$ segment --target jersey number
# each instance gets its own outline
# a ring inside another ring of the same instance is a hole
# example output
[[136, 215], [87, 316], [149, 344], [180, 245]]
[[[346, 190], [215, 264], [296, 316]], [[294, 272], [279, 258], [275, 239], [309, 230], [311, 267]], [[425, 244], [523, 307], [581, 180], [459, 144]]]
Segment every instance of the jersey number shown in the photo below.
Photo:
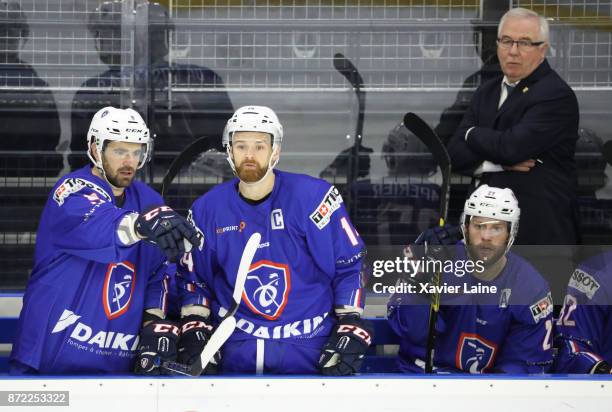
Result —
[[354, 230], [348, 221], [346, 217], [342, 217], [341, 220], [341, 225], [344, 230], [346, 233], [353, 247], [358, 245], [357, 235], [356, 230]]
[[565, 296], [564, 304], [557, 322], [557, 326], [562, 326], [575, 327], [575, 321], [570, 319], [571, 314], [577, 307], [577, 301], [575, 297], [569, 294]]
[[185, 252], [181, 258], [180, 263], [186, 267], [190, 273], [194, 271], [194, 267], [192, 255], [192, 252]]
[[546, 333], [542, 346], [543, 350], [548, 350], [552, 348], [551, 336], [553, 328], [552, 320], [548, 319], [545, 323]]

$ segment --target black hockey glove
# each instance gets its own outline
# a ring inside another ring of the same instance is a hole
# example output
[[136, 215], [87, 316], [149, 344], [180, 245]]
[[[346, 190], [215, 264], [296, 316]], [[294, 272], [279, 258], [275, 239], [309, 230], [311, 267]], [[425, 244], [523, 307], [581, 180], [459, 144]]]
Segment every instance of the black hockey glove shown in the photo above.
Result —
[[[447, 224], [442, 227], [436, 227], [428, 229], [420, 234], [415, 241], [404, 249], [404, 256], [413, 260], [422, 260], [427, 261], [431, 260], [443, 262], [454, 258], [455, 254], [455, 246], [462, 238], [462, 234], [458, 226], [452, 226]], [[427, 269], [417, 273], [401, 273], [400, 276], [404, 281], [418, 285], [431, 282], [434, 276], [434, 272]]]
[[[205, 346], [209, 341], [214, 329], [209, 323], [207, 319], [201, 316], [195, 315], [190, 315], [182, 319], [181, 336], [178, 346], [178, 362], [189, 365], [193, 364], [200, 356]], [[217, 374], [221, 355], [218, 351], [210, 361], [204, 370], [202, 374]]]
[[442, 227], [436, 227], [428, 229], [421, 233], [413, 243], [404, 249], [404, 255], [410, 259], [418, 260], [424, 257], [439, 260], [445, 260], [454, 258], [454, 245], [463, 238], [462, 234], [458, 226], [454, 226], [446, 224]]
[[154, 375], [167, 374], [167, 372], [159, 367], [160, 361], [175, 361], [177, 353], [177, 345], [179, 340], [180, 328], [178, 324], [174, 322], [160, 319], [147, 325], [141, 330], [139, 338], [138, 354], [133, 372], [140, 375]]
[[346, 315], [339, 319], [322, 351], [319, 361], [319, 367], [323, 375], [334, 376], [341, 376], [350, 375], [359, 372], [366, 352], [372, 341], [373, 330], [370, 324], [356, 315]]
[[441, 227], [439, 226], [428, 229], [421, 233], [413, 243], [418, 245], [422, 245], [426, 244], [431, 246], [436, 245], [452, 246], [459, 242], [463, 237], [459, 227], [447, 224]]
[[199, 246], [201, 241], [200, 237], [193, 225], [182, 216], [167, 206], [155, 206], [140, 214], [135, 223], [135, 229], [138, 234], [146, 240], [154, 244], [160, 248], [171, 262], [176, 262], [177, 258], [187, 251], [191, 250], [191, 246]]

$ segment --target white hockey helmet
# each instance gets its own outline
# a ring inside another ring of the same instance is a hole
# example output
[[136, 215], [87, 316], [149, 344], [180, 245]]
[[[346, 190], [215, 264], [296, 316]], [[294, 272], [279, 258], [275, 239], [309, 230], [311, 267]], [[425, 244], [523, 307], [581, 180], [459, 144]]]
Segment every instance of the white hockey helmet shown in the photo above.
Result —
[[489, 218], [510, 223], [509, 235], [506, 252], [511, 248], [518, 231], [520, 215], [520, 209], [516, 198], [512, 190], [508, 188], [503, 188], [491, 187], [487, 185], [482, 185], [475, 190], [466, 201], [461, 219], [461, 229], [465, 239], [468, 239], [467, 232], [468, 219], [473, 216]]
[[245, 131], [264, 132], [272, 135], [272, 144], [273, 148], [282, 142], [283, 134], [283, 128], [277, 116], [273, 110], [264, 106], [245, 106], [238, 109], [228, 121], [224, 130], [222, 141], [223, 146], [227, 147], [231, 144], [233, 135], [236, 132]]
[[[103, 151], [105, 142], [110, 141], [119, 141], [123, 142], [145, 144], [145, 149], [141, 157], [137, 168], [139, 169], [149, 160], [152, 145], [149, 130], [139, 113], [130, 108], [121, 109], [108, 106], [99, 110], [94, 116], [91, 122], [87, 136], [88, 149], [87, 153], [89, 158], [94, 164], [98, 168], [102, 169], [102, 162], [101, 155]], [[97, 151], [100, 155], [100, 159], [97, 162], [91, 151], [91, 146], [92, 142], [96, 145]]]
[[262, 106], [243, 106], [237, 110], [228, 121], [224, 130], [222, 139], [222, 143], [227, 152], [227, 159], [235, 175], [238, 175], [236, 169], [231, 153], [231, 145], [234, 133], [243, 131], [262, 132], [270, 134], [273, 153], [269, 160], [268, 169], [265, 174], [259, 181], [245, 184], [252, 185], [257, 184], [265, 179], [267, 175], [271, 172], [278, 162], [279, 157], [274, 155], [274, 153], [282, 142], [283, 134], [283, 128], [274, 111], [268, 107]]

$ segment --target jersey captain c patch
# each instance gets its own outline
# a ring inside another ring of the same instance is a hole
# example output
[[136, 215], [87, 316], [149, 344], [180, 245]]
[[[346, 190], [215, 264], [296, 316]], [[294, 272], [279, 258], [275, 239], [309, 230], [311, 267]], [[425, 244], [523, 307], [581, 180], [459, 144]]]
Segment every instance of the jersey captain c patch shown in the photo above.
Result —
[[104, 310], [107, 317], [110, 321], [124, 314], [128, 309], [131, 302], [135, 284], [136, 277], [135, 266], [129, 262], [126, 261], [118, 263], [113, 263], [109, 264], [105, 278], [102, 297]]
[[288, 296], [291, 288], [290, 273], [288, 265], [266, 260], [261, 260], [251, 265], [245, 284], [245, 289], [242, 296], [245, 303], [251, 311], [264, 318], [270, 320], [275, 320], [279, 318], [288, 302]]
[[461, 333], [456, 352], [456, 368], [470, 373], [480, 373], [484, 370], [493, 366], [497, 350], [497, 345], [474, 333]]

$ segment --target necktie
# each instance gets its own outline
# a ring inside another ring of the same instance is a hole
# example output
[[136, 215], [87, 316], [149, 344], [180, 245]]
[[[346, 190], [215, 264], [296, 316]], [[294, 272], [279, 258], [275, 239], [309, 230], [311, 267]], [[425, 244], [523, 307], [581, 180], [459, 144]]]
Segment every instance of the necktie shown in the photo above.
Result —
[[501, 98], [499, 103], [498, 108], [502, 105], [512, 92], [514, 90], [515, 86], [510, 85], [505, 82], [503, 84], [506, 89], [506, 96]]

